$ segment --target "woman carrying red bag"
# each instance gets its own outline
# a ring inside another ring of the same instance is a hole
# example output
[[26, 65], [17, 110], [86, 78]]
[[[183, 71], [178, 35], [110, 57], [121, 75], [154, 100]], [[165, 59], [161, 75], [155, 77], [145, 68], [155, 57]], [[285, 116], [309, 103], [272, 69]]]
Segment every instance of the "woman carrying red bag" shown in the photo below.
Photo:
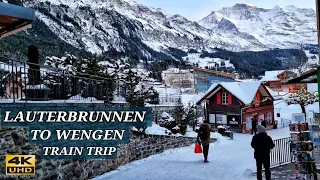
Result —
[[202, 144], [203, 153], [204, 157], [204, 163], [208, 163], [209, 162], [208, 159], [209, 148], [210, 140], [210, 132], [214, 132], [214, 131], [210, 126], [210, 124], [208, 124], [208, 121], [203, 121], [203, 122], [200, 126], [197, 138], [198, 145], [200, 145]]
[[197, 154], [202, 153], [202, 148], [200, 144], [195, 144], [194, 154], [195, 153]]

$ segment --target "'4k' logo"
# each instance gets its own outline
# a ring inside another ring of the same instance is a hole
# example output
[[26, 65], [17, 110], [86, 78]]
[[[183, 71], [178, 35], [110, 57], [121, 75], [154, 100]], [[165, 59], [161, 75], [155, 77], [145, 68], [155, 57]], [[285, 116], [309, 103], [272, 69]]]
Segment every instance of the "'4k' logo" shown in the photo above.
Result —
[[35, 175], [35, 155], [6, 155], [6, 175]]

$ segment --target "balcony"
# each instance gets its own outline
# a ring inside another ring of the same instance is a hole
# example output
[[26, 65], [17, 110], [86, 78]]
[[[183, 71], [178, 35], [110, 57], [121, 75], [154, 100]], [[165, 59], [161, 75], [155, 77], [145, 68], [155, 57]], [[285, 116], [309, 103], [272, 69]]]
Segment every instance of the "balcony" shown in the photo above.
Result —
[[[4, 57], [0, 57], [0, 103], [36, 103], [40, 101], [47, 103], [102, 103], [106, 102], [113, 93], [115, 88], [113, 88], [115, 83], [113, 79], [106, 78], [80, 73], [76, 73], [66, 70], [58, 69], [56, 68], [42, 67], [38, 70], [28, 68], [28, 63], [17, 60], [9, 59]], [[32, 71], [33, 78], [40, 79], [40, 83], [34, 84], [30, 80], [31, 77], [28, 77], [28, 71]], [[40, 94], [42, 93], [48, 93], [46, 94]], [[42, 98], [36, 98], [38, 97], [44, 97]]]

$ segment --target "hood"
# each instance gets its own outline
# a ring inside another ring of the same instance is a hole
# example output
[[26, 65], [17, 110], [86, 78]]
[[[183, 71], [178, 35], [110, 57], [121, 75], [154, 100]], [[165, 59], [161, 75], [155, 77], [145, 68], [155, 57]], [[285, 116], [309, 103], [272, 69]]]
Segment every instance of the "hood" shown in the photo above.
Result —
[[257, 131], [260, 133], [266, 133], [266, 131], [265, 127], [261, 126], [263, 125], [258, 125], [257, 127]]

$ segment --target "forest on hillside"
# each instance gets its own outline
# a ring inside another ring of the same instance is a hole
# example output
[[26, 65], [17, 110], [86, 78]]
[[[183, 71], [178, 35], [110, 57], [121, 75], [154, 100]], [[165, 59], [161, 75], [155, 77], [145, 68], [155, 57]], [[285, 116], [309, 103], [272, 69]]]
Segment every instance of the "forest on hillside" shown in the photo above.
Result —
[[203, 58], [207, 57], [212, 58], [219, 58], [229, 60], [234, 65], [237, 72], [244, 75], [248, 77], [253, 77], [251, 76], [257, 77], [264, 74], [265, 71], [293, 68], [298, 67], [305, 63], [308, 59], [304, 51], [296, 49], [275, 49], [263, 51], [255, 51], [233, 52], [221, 49], [215, 48], [215, 52], [211, 53], [203, 51], [200, 57]]

